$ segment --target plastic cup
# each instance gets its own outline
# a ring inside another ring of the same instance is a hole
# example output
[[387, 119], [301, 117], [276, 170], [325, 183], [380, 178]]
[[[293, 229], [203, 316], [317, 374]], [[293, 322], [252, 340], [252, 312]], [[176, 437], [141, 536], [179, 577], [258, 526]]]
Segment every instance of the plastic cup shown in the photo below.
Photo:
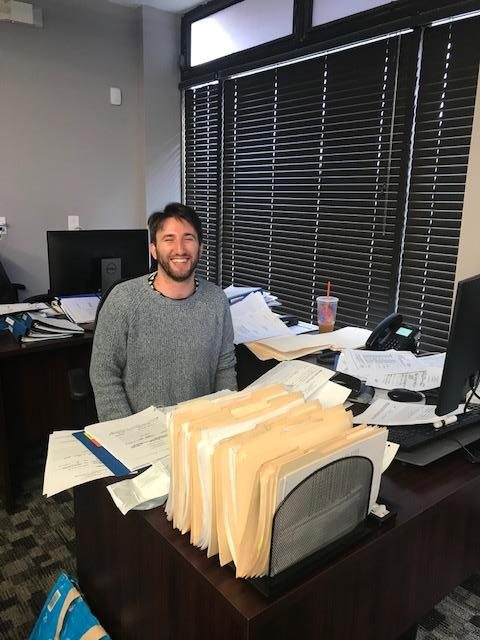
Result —
[[330, 332], [334, 330], [337, 308], [339, 300], [338, 298], [330, 296], [317, 296], [317, 317], [319, 332], [320, 333]]

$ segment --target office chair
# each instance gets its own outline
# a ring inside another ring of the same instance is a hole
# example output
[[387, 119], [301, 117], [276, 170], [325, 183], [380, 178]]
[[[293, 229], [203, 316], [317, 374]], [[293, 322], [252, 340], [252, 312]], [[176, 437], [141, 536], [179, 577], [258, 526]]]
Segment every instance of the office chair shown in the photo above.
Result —
[[[70, 396], [72, 404], [74, 423], [74, 428], [81, 429], [90, 424], [98, 423], [98, 416], [96, 410], [93, 390], [90, 381], [88, 371], [82, 368], [76, 368], [68, 371], [68, 379]], [[119, 284], [131, 278], [126, 278], [113, 283], [103, 294], [96, 311], [94, 326], [95, 328], [100, 310], [111, 291]]]
[[25, 290], [25, 285], [17, 283], [12, 283], [9, 278], [1, 261], [0, 262], [0, 304], [10, 304], [18, 302], [18, 290]]

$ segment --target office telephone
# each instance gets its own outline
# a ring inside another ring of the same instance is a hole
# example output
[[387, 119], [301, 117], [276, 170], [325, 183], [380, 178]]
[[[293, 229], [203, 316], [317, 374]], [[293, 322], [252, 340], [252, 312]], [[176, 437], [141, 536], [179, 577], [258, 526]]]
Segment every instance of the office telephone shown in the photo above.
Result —
[[366, 342], [365, 349], [376, 350], [385, 350], [389, 349], [404, 350], [415, 352], [417, 348], [416, 340], [419, 334], [418, 330], [404, 324], [402, 315], [398, 313], [392, 313], [377, 325]]

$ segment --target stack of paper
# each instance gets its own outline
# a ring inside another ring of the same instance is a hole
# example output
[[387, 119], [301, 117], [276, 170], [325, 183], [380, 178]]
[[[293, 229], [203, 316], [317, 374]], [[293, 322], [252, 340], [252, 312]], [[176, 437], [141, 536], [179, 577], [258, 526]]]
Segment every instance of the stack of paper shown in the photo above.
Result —
[[417, 357], [412, 352], [395, 350], [381, 351], [355, 350], [345, 350], [341, 355], [337, 364], [337, 371], [351, 375], [364, 381], [368, 385], [384, 389], [401, 388], [420, 391], [437, 388], [440, 384], [445, 358], [445, 353]]
[[48, 310], [48, 305], [44, 303], [10, 303], [8, 304], [0, 304], [0, 316], [3, 316], [12, 314], [16, 314], [24, 312], [44, 310]]
[[330, 381], [335, 371], [308, 362], [293, 360], [281, 362], [248, 386], [248, 389], [275, 384], [283, 384], [290, 391], [301, 391], [306, 400], [318, 400], [324, 409], [344, 403], [350, 394], [350, 389]]
[[346, 327], [329, 333], [302, 335], [284, 335], [247, 343], [248, 348], [261, 360], [274, 359], [281, 361], [294, 359], [327, 349], [339, 350], [344, 349], [358, 349], [364, 345], [371, 332], [365, 329], [352, 327]]
[[236, 304], [252, 293], [256, 292], [260, 292], [268, 307], [278, 306], [281, 304], [276, 296], [272, 295], [270, 292], [264, 291], [261, 287], [239, 286], [230, 285], [223, 290], [228, 299], [230, 304]]
[[21, 342], [28, 343], [54, 339], [66, 338], [84, 334], [84, 329], [71, 321], [57, 318], [48, 317], [38, 312], [33, 311], [7, 316], [0, 324], [0, 328], [8, 328], [14, 337]]
[[[160, 470], [167, 474], [161, 481], [163, 493], [154, 497], [157, 499], [165, 496], [168, 491], [168, 472], [170, 461], [166, 428], [166, 413], [160, 409], [150, 407], [143, 411], [124, 418], [91, 425], [83, 431], [63, 431], [55, 432], [50, 435], [44, 479], [44, 494], [49, 496], [88, 481], [112, 475], [125, 475], [150, 465], [155, 465], [158, 472], [154, 482], [147, 484], [147, 479], [152, 480], [151, 473], [127, 490], [137, 492], [137, 500], [143, 501], [152, 499], [151, 492], [160, 490], [158, 482]], [[122, 496], [126, 495], [123, 485], [115, 493]], [[132, 497], [127, 501], [132, 505]]]
[[98, 305], [100, 301], [100, 296], [91, 294], [91, 295], [64, 297], [60, 299], [60, 304], [63, 311], [71, 320], [77, 323], [89, 323], [94, 322]]
[[234, 332], [234, 343], [239, 344], [274, 336], [288, 336], [292, 335], [289, 329], [280, 319], [277, 315], [273, 313], [266, 303], [261, 292], [256, 291], [241, 299], [236, 303], [230, 305], [230, 309]]
[[49, 497], [60, 492], [90, 481], [112, 475], [111, 471], [73, 436], [76, 431], [60, 431], [50, 434], [44, 478], [43, 495]]
[[186, 403], [172, 411], [167, 421], [171, 454], [171, 482], [166, 508], [167, 516], [182, 533], [190, 532], [191, 543], [207, 551], [210, 556], [218, 553], [222, 565], [234, 560], [238, 576], [260, 576], [267, 572], [273, 516], [282, 499], [308, 475], [335, 459], [350, 455], [364, 455], [372, 461], [374, 472], [369, 505], [373, 505], [377, 496], [387, 435], [387, 430], [364, 426], [352, 429], [352, 416], [340, 406], [323, 409], [317, 400], [305, 401], [302, 393], [288, 391], [282, 384], [261, 386], [213, 399], [205, 398]]
[[126, 468], [127, 472], [135, 471], [152, 464], [161, 463], [169, 468], [169, 458], [168, 441], [166, 429], [166, 414], [160, 409], [151, 406], [143, 411], [127, 417], [94, 424], [87, 426], [82, 434], [77, 433], [76, 437], [81, 439], [85, 444], [93, 443], [92, 449], [101, 460], [104, 449]]

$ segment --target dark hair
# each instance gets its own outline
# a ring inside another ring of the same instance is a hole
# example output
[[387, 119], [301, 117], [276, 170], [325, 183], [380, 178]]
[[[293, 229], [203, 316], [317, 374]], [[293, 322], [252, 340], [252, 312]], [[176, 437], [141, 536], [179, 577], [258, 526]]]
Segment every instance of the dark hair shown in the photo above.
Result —
[[165, 220], [172, 217], [188, 222], [196, 231], [199, 243], [202, 243], [203, 239], [203, 235], [201, 221], [198, 215], [192, 207], [174, 202], [166, 205], [163, 211], [158, 211], [151, 214], [148, 219], [148, 224], [151, 242], [155, 244], [157, 231], [162, 227]]

